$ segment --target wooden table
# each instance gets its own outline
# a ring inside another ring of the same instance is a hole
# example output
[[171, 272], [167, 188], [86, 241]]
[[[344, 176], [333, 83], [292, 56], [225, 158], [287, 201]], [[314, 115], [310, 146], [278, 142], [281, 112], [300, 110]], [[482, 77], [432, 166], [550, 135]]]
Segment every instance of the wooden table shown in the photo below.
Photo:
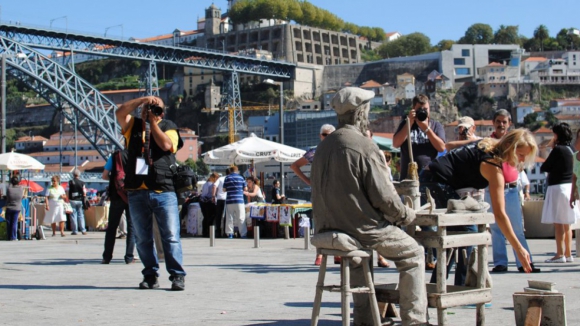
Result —
[[[485, 319], [484, 304], [491, 301], [492, 297], [491, 288], [485, 288], [485, 277], [487, 273], [487, 246], [491, 241], [491, 236], [486, 230], [486, 224], [494, 223], [494, 214], [488, 213], [446, 214], [446, 209], [437, 209], [431, 214], [427, 211], [418, 212], [416, 219], [408, 228], [410, 234], [425, 247], [436, 248], [438, 252], [438, 262], [447, 262], [447, 256], [446, 249], [471, 246], [477, 246], [477, 285], [473, 287], [447, 285], [446, 274], [446, 263], [437, 263], [437, 284], [427, 284], [428, 300], [428, 306], [437, 308], [438, 314], [438, 325], [448, 325], [446, 318], [446, 309], [452, 307], [473, 304], [477, 304], [476, 325], [485, 325]], [[399, 296], [396, 284], [375, 285], [377, 293], [377, 300], [381, 302], [398, 303]], [[478, 231], [474, 233], [446, 231], [449, 226], [478, 225]], [[437, 232], [414, 232], [415, 226], [437, 226]]]

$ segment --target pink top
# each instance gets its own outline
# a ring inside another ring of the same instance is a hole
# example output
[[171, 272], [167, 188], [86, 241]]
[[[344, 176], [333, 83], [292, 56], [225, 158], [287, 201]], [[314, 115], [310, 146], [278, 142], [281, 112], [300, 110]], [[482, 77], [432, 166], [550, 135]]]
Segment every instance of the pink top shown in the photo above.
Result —
[[510, 165], [506, 162], [502, 163], [502, 169], [505, 181], [505, 183], [509, 183], [516, 182], [518, 178], [518, 170], [514, 167]]

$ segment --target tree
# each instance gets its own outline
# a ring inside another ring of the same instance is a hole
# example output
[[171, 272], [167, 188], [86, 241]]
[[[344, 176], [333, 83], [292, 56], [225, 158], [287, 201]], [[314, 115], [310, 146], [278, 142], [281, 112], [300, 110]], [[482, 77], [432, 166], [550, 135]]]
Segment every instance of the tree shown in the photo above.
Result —
[[195, 163], [196, 169], [196, 173], [199, 175], [208, 175], [210, 172], [209, 168], [202, 159], [198, 159]]
[[533, 36], [535, 39], [539, 40], [540, 47], [540, 51], [544, 51], [544, 46], [543, 42], [549, 37], [549, 33], [548, 28], [544, 25], [542, 24], [537, 27], [534, 31]]
[[491, 44], [493, 41], [493, 31], [490, 25], [481, 23], [477, 23], [472, 25], [466, 30], [465, 35], [457, 42], [460, 44]]
[[424, 34], [416, 32], [401, 37], [395, 40], [386, 43], [380, 46], [377, 50], [381, 57], [383, 58], [418, 55], [431, 52], [430, 39]]
[[371, 49], [365, 50], [363, 49], [361, 54], [361, 58], [363, 62], [369, 62], [381, 60], [383, 58], [374, 50], [369, 50]]
[[302, 21], [298, 23], [305, 25], [313, 26], [316, 21], [317, 17], [316, 18], [317, 12], [317, 7], [316, 7], [309, 2], [305, 0], [302, 2], [300, 2], [301, 8], [303, 14], [302, 19]]
[[373, 40], [377, 42], [381, 42], [385, 40], [386, 38], [386, 34], [384, 30], [382, 28], [378, 27], [374, 27], [373, 29], [375, 33], [374, 39]]
[[453, 44], [455, 44], [455, 41], [451, 40], [447, 40], [445, 39], [440, 41], [433, 47], [433, 51], [436, 52], [448, 50], [450, 50]]
[[287, 0], [287, 5], [288, 9], [287, 12], [287, 16], [282, 18], [288, 21], [294, 20], [296, 22], [301, 21], [303, 16], [302, 10], [300, 4], [297, 0]]
[[494, 35], [493, 42], [497, 44], [520, 44], [519, 34], [518, 30], [520, 28], [516, 25], [510, 25], [506, 26], [501, 24], [499, 28]]

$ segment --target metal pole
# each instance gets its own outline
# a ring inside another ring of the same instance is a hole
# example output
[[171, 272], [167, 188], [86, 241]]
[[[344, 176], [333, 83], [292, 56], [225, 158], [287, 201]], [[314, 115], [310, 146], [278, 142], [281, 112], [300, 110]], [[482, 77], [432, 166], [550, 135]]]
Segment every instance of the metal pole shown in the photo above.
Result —
[[309, 250], [310, 248], [310, 228], [309, 226], [305, 226], [304, 228], [303, 226], [304, 240], [304, 248], [305, 250]]
[[78, 146], [77, 148], [78, 142], [77, 144], [78, 134], [78, 119], [77, 112], [75, 109], [75, 133], [74, 138], [75, 136], [75, 143], [74, 141], [75, 146], [74, 157], [75, 163], [74, 165], [76, 170], [78, 167], [78, 162], [77, 158], [78, 158], [77, 154]]
[[1, 64], [2, 75], [1, 80], [1, 127], [0, 125], [1, 131], [1, 149], [2, 153], [6, 153], [6, 52], [2, 53]]
[[59, 157], [60, 169], [60, 173], [62, 173], [62, 168], [63, 164], [62, 159], [62, 143], [63, 125], [63, 120], [64, 116], [62, 110], [64, 109], [61, 109], [60, 115], [61, 113], [60, 122], [60, 126], [59, 149], [59, 153], [60, 153]]
[[210, 225], [209, 229], [210, 235], [210, 247], [214, 247], [215, 245], [215, 225]]
[[[280, 128], [279, 130], [280, 134], [279, 136], [280, 140], [280, 144], [284, 144], [284, 119], [283, 114], [284, 116], [283, 107], [283, 85], [282, 81], [279, 82], [280, 90], [280, 106], [279, 110], [280, 120]], [[281, 194], [284, 195], [285, 193], [284, 167], [284, 163], [280, 162], [280, 174], [281, 190]]]
[[260, 246], [260, 237], [259, 235], [260, 231], [260, 227], [256, 225], [255, 227], [254, 225], [254, 248], [259, 248]]

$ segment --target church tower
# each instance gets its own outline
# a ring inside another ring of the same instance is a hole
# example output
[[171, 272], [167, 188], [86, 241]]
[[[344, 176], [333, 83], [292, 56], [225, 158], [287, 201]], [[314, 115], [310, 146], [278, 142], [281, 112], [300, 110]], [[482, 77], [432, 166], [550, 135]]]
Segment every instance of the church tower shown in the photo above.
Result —
[[206, 9], [205, 22], [205, 34], [209, 36], [216, 35], [220, 33], [221, 16], [221, 10], [212, 3], [210, 7]]

